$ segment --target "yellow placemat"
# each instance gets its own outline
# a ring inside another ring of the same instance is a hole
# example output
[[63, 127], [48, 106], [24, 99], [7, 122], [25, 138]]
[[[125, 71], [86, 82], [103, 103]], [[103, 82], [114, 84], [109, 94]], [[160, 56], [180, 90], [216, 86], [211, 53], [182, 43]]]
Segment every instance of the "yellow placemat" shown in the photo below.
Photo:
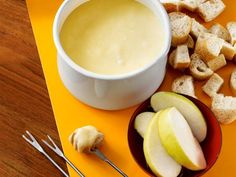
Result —
[[[79, 154], [74, 150], [68, 141], [68, 136], [75, 128], [90, 124], [95, 126], [105, 134], [105, 141], [101, 149], [111, 160], [131, 177], [143, 177], [147, 176], [137, 165], [133, 159], [129, 151], [127, 139], [127, 131], [129, 119], [136, 107], [120, 111], [102, 111], [91, 108], [81, 103], [72, 96], [70, 94], [63, 85], [59, 77], [56, 60], [56, 49], [55, 49], [52, 37], [52, 25], [55, 14], [62, 1], [60, 0], [26, 0], [33, 29], [37, 45], [43, 68], [56, 121], [62, 144], [66, 156], [88, 177], [111, 177], [119, 176], [119, 174], [109, 166], [91, 155]], [[221, 154], [219, 159], [213, 168], [204, 176], [219, 177], [227, 176], [231, 177], [236, 176], [236, 170], [235, 166], [236, 162], [236, 139], [234, 138], [236, 131], [236, 123], [226, 126], [222, 126], [223, 136], [223, 144]], [[227, 7], [226, 11], [216, 20], [223, 24], [230, 20], [236, 20], [235, 12], [236, 10], [236, 1], [232, 0], [225, 0]], [[231, 95], [228, 85], [228, 81], [231, 70], [236, 66], [231, 64], [218, 72], [224, 78], [226, 83], [222, 89], [226, 94]], [[169, 90], [171, 81], [179, 74], [170, 69], [160, 90]], [[200, 89], [202, 83], [196, 83], [197, 87], [197, 96], [207, 104], [209, 105], [209, 99]], [[70, 175], [73, 177], [78, 176], [73, 170], [69, 168]]]

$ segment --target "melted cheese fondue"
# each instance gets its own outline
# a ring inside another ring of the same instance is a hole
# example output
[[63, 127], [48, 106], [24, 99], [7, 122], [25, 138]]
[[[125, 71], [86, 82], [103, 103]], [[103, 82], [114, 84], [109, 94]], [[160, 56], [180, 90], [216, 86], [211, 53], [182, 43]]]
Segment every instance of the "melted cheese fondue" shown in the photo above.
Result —
[[91, 0], [76, 8], [68, 17], [63, 24], [60, 34], [61, 43], [68, 56], [77, 64], [87, 70], [95, 73], [109, 75], [114, 75], [127, 73], [143, 67], [156, 59], [164, 47], [164, 28], [159, 18], [146, 6], [134, 0]]

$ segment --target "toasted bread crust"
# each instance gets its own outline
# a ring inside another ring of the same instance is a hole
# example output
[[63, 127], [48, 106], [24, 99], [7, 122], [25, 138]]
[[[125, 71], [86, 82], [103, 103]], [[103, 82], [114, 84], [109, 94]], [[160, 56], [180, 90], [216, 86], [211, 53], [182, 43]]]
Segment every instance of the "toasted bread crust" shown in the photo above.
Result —
[[230, 87], [232, 92], [236, 97], [236, 69], [231, 73], [230, 82]]
[[229, 96], [225, 96], [222, 94], [215, 94], [213, 98], [211, 107], [212, 111], [215, 115], [218, 121], [223, 124], [227, 124], [231, 123], [236, 120], [236, 98], [234, 97]]
[[230, 42], [230, 40], [231, 38], [229, 33], [228, 30], [218, 23], [216, 23], [209, 29], [210, 33], [217, 35], [218, 37], [223, 39], [224, 40], [228, 42]]
[[195, 79], [200, 80], [204, 80], [210, 77], [213, 73], [213, 71], [209, 68], [208, 68], [206, 64], [202, 61], [201, 56], [195, 53], [191, 55], [191, 60], [189, 68], [191, 74]]
[[220, 55], [214, 59], [212, 60], [207, 63], [208, 67], [213, 71], [216, 71], [225, 66], [227, 63], [225, 59], [225, 56], [222, 54]]
[[231, 38], [231, 43], [232, 45], [236, 44], [236, 22], [228, 22], [226, 26], [228, 31], [229, 31]]
[[236, 53], [236, 48], [229, 43], [228, 42], [224, 42], [222, 46], [221, 53], [224, 54], [225, 58], [228, 60], [233, 60], [234, 57]]
[[169, 64], [175, 69], [183, 69], [188, 68], [190, 63], [190, 59], [187, 45], [179, 45], [176, 50], [172, 51], [172, 52], [169, 57]]
[[179, 12], [171, 12], [173, 13], [169, 13], [170, 20], [172, 33], [172, 45], [175, 46], [182, 44], [186, 42], [188, 38], [188, 36], [190, 32], [192, 24], [192, 21], [190, 17], [183, 13]]
[[195, 92], [194, 87], [193, 80], [192, 76], [187, 75], [183, 75], [183, 76], [177, 78], [173, 81], [172, 86], [172, 91], [174, 92], [183, 94], [188, 95], [193, 97], [197, 97], [195, 96]]
[[200, 34], [203, 33], [207, 33], [208, 31], [204, 26], [197, 21], [196, 22], [195, 18], [192, 18], [192, 24], [190, 33], [196, 40]]
[[173, 50], [170, 54], [168, 58], [168, 62], [170, 66], [172, 66], [175, 70], [174, 59], [175, 61], [176, 51], [178, 50], [175, 50], [177, 49]]
[[225, 8], [225, 4], [220, 0], [209, 0], [207, 1], [202, 3], [198, 5], [198, 9], [197, 10], [200, 16], [205, 22], [208, 22], [213, 20], [217, 17], [223, 12]]
[[195, 49], [195, 53], [196, 53], [202, 56], [202, 58], [204, 61], [206, 63], [211, 60], [219, 56], [220, 52], [222, 48], [223, 42], [224, 42], [223, 39], [218, 38], [217, 36], [209, 33], [201, 33], [198, 38], [196, 44]]
[[202, 88], [205, 93], [209, 96], [212, 97], [217, 94], [217, 93], [220, 89], [224, 82], [224, 81], [218, 74], [214, 73]]
[[[187, 45], [188, 48], [193, 49], [194, 49], [195, 45], [195, 41], [193, 39], [191, 35], [188, 35], [188, 38], [186, 42], [181, 45]], [[177, 47], [177, 45], [172, 44], [173, 47]]]
[[198, 5], [196, 0], [180, 0], [179, 3], [179, 8], [180, 12], [182, 9], [186, 9], [193, 12], [197, 9]]

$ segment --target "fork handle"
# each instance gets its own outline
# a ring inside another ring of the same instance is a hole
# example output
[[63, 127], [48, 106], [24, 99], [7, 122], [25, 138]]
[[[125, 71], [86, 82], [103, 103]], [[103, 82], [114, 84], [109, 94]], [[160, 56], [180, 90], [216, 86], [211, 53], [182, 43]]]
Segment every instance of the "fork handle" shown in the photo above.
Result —
[[95, 155], [105, 162], [109, 164], [111, 166], [124, 177], [129, 177], [120, 169], [111, 161], [98, 149], [96, 148], [92, 150], [91, 153], [95, 154]]
[[71, 161], [64, 156], [63, 155], [63, 159], [76, 171], [80, 176], [81, 177], [85, 177], [81, 171], [73, 165]]
[[43, 151], [42, 153], [46, 156], [49, 161], [59, 170], [60, 170], [60, 171], [64, 176], [69, 177], [69, 175], [56, 163], [47, 153]]
[[103, 160], [111, 166], [117, 171], [124, 177], [128, 177], [125, 173], [118, 168], [115, 164], [108, 159], [106, 158], [107, 159]]

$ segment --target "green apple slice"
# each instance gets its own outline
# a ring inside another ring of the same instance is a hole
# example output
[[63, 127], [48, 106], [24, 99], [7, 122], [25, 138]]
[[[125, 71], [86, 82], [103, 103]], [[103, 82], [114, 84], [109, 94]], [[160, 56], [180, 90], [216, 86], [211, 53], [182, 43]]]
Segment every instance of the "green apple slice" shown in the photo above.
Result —
[[156, 114], [153, 112], [143, 112], [136, 116], [134, 124], [134, 127], [141, 137], [144, 138], [144, 135], [146, 131], [148, 125], [150, 121], [153, 117]]
[[158, 130], [158, 125], [159, 113], [156, 113], [154, 117], [151, 120], [149, 124], [145, 133], [143, 145], [143, 148], [146, 161], [148, 165], [155, 175], [159, 176], [172, 177], [176, 177], [180, 173], [182, 166], [178, 163], [169, 155], [168, 154], [165, 149], [162, 145], [159, 137]]
[[201, 142], [205, 139], [207, 132], [207, 126], [204, 118], [201, 112], [198, 108], [192, 101], [181, 95], [175, 93], [169, 92], [158, 92], [151, 97], [151, 105], [152, 107], [156, 112], [162, 109], [164, 109], [170, 107], [175, 107], [179, 110], [186, 120], [190, 126], [193, 133], [199, 142]]
[[205, 168], [206, 168], [206, 163], [205, 158], [200, 145], [193, 135], [190, 126], [182, 115], [175, 107], [171, 107], [166, 109], [160, 113], [158, 121], [158, 126], [159, 134], [161, 141], [161, 142], [167, 151], [170, 156], [172, 157], [179, 163], [185, 167], [191, 170], [201, 170]]

